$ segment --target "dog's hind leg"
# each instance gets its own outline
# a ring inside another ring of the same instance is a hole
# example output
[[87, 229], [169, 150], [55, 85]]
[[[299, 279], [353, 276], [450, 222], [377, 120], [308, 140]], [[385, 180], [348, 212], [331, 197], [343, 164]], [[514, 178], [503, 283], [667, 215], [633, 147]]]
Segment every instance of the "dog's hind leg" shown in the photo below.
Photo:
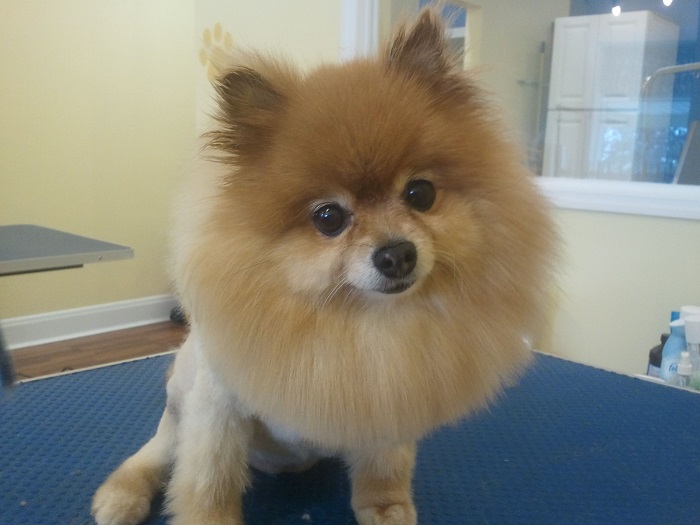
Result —
[[115, 471], [107, 479], [100, 487], [93, 498], [92, 513], [97, 525], [135, 525], [145, 520], [150, 512], [151, 502], [156, 493], [162, 490], [173, 456], [175, 441], [176, 423], [170, 409], [166, 407], [161, 419], [155, 436], [142, 447], [137, 453], [130, 457]]

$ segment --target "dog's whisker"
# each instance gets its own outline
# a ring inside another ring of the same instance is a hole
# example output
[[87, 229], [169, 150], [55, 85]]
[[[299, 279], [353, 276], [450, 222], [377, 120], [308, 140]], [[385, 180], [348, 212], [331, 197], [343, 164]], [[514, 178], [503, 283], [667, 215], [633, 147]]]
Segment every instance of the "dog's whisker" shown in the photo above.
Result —
[[347, 282], [346, 278], [344, 278], [334, 285], [326, 296], [322, 303], [321, 308], [326, 308]]
[[466, 293], [466, 281], [463, 270], [452, 253], [446, 249], [442, 249], [438, 246], [435, 251], [435, 255], [437, 256], [437, 264], [443, 266], [452, 274], [454, 282], [458, 284], [458, 288], [462, 296]]

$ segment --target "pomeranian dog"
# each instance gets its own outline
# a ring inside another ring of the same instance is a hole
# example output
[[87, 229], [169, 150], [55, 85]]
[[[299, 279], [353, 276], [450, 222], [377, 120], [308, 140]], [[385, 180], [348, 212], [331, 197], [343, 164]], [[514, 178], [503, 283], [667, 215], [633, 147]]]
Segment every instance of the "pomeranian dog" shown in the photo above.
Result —
[[250, 466], [268, 472], [302, 469], [324, 456], [338, 455], [349, 465], [353, 510], [360, 525], [411, 525], [417, 522], [411, 489], [417, 442], [428, 432], [484, 406], [526, 366], [530, 353], [527, 342], [537, 335], [548, 312], [556, 236], [544, 202], [479, 89], [455, 67], [439, 15], [428, 8], [412, 23], [401, 25], [378, 56], [318, 68], [305, 75], [286, 62], [249, 52], [217, 79], [219, 111], [216, 128], [206, 135], [207, 151], [180, 198], [173, 268], [179, 296], [190, 318], [191, 332], [178, 352], [167, 386], [167, 404], [154, 437], [115, 471], [95, 493], [92, 510], [98, 525], [137, 524], [147, 517], [153, 496], [167, 483], [167, 511], [174, 525], [242, 525], [242, 495], [248, 485]]

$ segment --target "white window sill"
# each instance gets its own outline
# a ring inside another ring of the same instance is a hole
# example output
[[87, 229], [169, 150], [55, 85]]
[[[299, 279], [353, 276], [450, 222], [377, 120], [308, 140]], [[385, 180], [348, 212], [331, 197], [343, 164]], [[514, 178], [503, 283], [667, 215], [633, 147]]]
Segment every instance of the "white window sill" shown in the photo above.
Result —
[[544, 194], [558, 207], [568, 209], [595, 211], [700, 220], [700, 186], [664, 184], [658, 183], [588, 180], [565, 178], [537, 177], [537, 181]]

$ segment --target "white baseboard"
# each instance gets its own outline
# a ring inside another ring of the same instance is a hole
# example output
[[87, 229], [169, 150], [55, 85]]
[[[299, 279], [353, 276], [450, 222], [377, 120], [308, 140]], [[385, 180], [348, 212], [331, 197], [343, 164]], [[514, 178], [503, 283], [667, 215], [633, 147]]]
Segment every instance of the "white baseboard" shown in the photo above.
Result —
[[160, 322], [169, 319], [170, 310], [178, 303], [172, 295], [160, 295], [133, 300], [123, 301], [29, 316], [5, 319], [0, 322], [6, 343], [10, 350], [69, 339]]

